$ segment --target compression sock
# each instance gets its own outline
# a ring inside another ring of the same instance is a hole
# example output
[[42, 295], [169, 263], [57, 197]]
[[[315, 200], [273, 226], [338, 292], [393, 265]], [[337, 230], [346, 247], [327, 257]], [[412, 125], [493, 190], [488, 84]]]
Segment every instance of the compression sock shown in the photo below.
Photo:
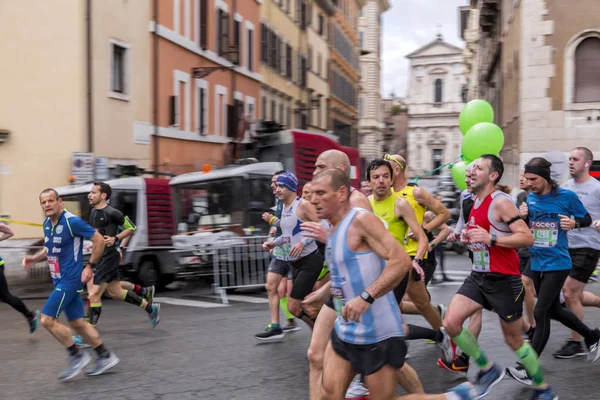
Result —
[[288, 296], [287, 296], [280, 298], [280, 307], [288, 320], [292, 320], [295, 318], [294, 315], [289, 312], [288, 307]]
[[126, 290], [123, 290], [124, 295], [122, 300], [129, 303], [137, 306], [145, 310], [146, 312], [151, 313], [152, 311], [152, 306], [136, 294]]
[[147, 292], [148, 292], [147, 288], [143, 287], [142, 287], [139, 285], [134, 285], [134, 293], [143, 297], [146, 296]]
[[99, 358], [107, 358], [111, 355], [110, 354], [103, 344], [101, 344], [95, 348], [94, 349], [96, 352]]
[[522, 347], [517, 350], [516, 349], [516, 353], [521, 360], [523, 366], [528, 373], [532, 380], [534, 386], [541, 386], [545, 381], [544, 377], [542, 373], [538, 358], [536, 353], [529, 343], [524, 343]]
[[438, 329], [436, 330], [415, 325], [407, 324], [408, 329], [408, 333], [405, 340], [427, 339], [432, 340], [438, 343], [442, 342], [443, 336], [442, 332]]
[[480, 368], [481, 369], [485, 369], [489, 366], [489, 362], [486, 355], [481, 349], [479, 344], [475, 338], [467, 329], [463, 328], [460, 334], [452, 338], [455, 344], [466, 354], [475, 360]]
[[90, 307], [88, 309], [88, 323], [93, 326], [96, 326], [100, 317], [101, 313], [102, 305], [101, 303], [90, 303]]

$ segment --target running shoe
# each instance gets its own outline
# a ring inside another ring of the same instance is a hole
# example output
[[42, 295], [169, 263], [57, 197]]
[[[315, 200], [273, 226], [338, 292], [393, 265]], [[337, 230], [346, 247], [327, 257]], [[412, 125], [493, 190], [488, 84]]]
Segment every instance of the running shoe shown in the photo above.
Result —
[[255, 335], [256, 340], [266, 341], [277, 340], [284, 338], [284, 333], [278, 324], [269, 324], [265, 330], [265, 331]]
[[533, 386], [532, 380], [528, 373], [524, 367], [521, 363], [517, 363], [517, 367], [510, 367], [506, 369], [508, 375], [517, 381], [527, 386]]
[[463, 353], [457, 356], [452, 362], [448, 362], [440, 357], [437, 361], [438, 366], [448, 371], [459, 374], [466, 377], [468, 373], [469, 367], [469, 357]]
[[531, 398], [531, 400], [558, 400], [558, 396], [555, 395], [552, 391], [550, 387], [549, 387], [545, 389], [536, 388], [533, 390], [533, 394]]
[[593, 336], [585, 339], [585, 343], [588, 349], [588, 361], [592, 363], [596, 362], [600, 357], [600, 329], [596, 328], [592, 330]]
[[157, 326], [160, 320], [160, 304], [152, 304], [152, 311], [149, 315], [150, 321], [151, 319], [152, 327], [155, 328]]
[[84, 349], [91, 348], [91, 346], [86, 342], [84, 340], [81, 336], [76, 335], [74, 336], [73, 337], [74, 342], [80, 349]]
[[152, 304], [153, 302], [154, 297], [155, 293], [155, 286], [153, 285], [146, 288], [147, 292], [145, 296], [145, 298], [148, 302], [148, 303]]
[[498, 365], [494, 363], [491, 368], [486, 371], [480, 371], [477, 377], [476, 381], [475, 386], [478, 396], [478, 398], [482, 398], [489, 394], [492, 388], [502, 380], [506, 374], [505, 370]]
[[38, 310], [33, 311], [35, 317], [29, 320], [28, 321], [30, 329], [30, 334], [32, 334], [36, 332], [39, 327], [40, 323], [40, 311]]
[[95, 366], [85, 372], [87, 376], [96, 376], [100, 375], [117, 365], [120, 361], [118, 357], [112, 352], [106, 357], [98, 357], [96, 360]]
[[584, 350], [580, 341], [568, 340], [567, 341], [562, 348], [554, 353], [553, 354], [554, 357], [560, 359], [569, 359], [574, 358], [580, 356], [584, 356], [588, 353]]
[[450, 389], [448, 393], [452, 393], [456, 396], [461, 400], [473, 400], [479, 398], [475, 386], [469, 382], [465, 382], [451, 389]]
[[368, 389], [364, 386], [361, 375], [357, 374], [354, 378], [349, 387], [346, 393], [345, 398], [347, 400], [364, 400], [368, 399], [369, 393]]
[[92, 357], [86, 352], [80, 351], [75, 355], [69, 355], [67, 360], [68, 366], [57, 378], [62, 381], [67, 381], [72, 379], [82, 372], [85, 367], [92, 361]]

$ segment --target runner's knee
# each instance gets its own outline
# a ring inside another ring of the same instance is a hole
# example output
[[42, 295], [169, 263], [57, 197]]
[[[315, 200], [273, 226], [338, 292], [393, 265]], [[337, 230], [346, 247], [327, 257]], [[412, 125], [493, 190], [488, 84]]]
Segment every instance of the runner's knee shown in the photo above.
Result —
[[321, 348], [321, 346], [315, 343], [311, 342], [311, 344], [307, 352], [308, 360], [309, 358], [310, 368], [314, 370], [322, 370], [323, 368], [324, 356], [325, 348]]
[[57, 319], [51, 317], [44, 314], [42, 314], [40, 320], [41, 325], [45, 327], [44, 328], [49, 330], [49, 329], [53, 328], [56, 323], [57, 323]]

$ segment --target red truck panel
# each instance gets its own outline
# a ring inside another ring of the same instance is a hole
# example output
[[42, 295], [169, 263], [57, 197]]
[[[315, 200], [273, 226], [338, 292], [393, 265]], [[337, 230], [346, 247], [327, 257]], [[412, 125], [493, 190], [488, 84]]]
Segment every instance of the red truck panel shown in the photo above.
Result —
[[314, 169], [314, 165], [319, 154], [327, 150], [335, 149], [342, 151], [347, 154], [350, 160], [351, 164], [356, 170], [356, 177], [351, 181], [354, 187], [359, 188], [361, 176], [360, 165], [360, 154], [358, 149], [342, 146], [335, 141], [323, 135], [296, 131], [292, 131], [293, 139], [293, 148], [296, 173], [300, 186], [303, 186], [307, 181], [311, 180]]
[[148, 221], [148, 236], [149, 246], [172, 246], [171, 238], [174, 234], [173, 215], [171, 201], [171, 195], [169, 183], [169, 179], [151, 178], [144, 178], [146, 185], [147, 217]]

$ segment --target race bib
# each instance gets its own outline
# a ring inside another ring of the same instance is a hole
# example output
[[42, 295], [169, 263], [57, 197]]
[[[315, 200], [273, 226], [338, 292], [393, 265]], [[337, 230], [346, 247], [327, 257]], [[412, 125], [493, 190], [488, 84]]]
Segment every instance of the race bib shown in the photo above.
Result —
[[490, 260], [489, 247], [482, 243], [476, 243], [469, 246], [473, 254], [473, 261], [472, 270], [478, 272], [490, 272]]
[[334, 306], [335, 309], [338, 315], [338, 316], [342, 316], [342, 310], [346, 303], [346, 300], [344, 296], [343, 290], [339, 287], [335, 287], [332, 285], [330, 290]]
[[50, 272], [52, 279], [60, 279], [61, 277], [59, 261], [59, 258], [56, 256], [48, 256], [48, 263]]
[[288, 260], [289, 258], [290, 251], [291, 247], [290, 242], [290, 238], [288, 237], [282, 237], [282, 243], [280, 246], [276, 246], [273, 250], [273, 255], [280, 259]]
[[551, 248], [556, 246], [558, 238], [558, 222], [533, 221], [530, 225], [530, 229], [534, 237], [534, 247], [540, 247]]

